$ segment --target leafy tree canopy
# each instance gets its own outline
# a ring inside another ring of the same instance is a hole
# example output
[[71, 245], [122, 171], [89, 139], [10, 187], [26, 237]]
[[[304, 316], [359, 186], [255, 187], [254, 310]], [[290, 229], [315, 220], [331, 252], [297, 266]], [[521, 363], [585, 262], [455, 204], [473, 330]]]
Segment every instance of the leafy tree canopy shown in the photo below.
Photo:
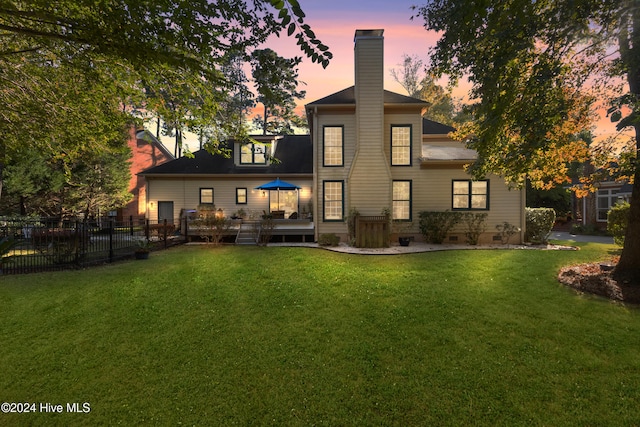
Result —
[[[97, 101], [118, 94], [117, 100], [123, 105], [133, 105], [145, 110], [153, 110], [178, 130], [188, 129], [197, 132], [204, 127], [216, 125], [216, 108], [231, 90], [221, 70], [231, 56], [246, 55], [249, 49], [286, 30], [287, 34], [295, 37], [302, 51], [312, 60], [326, 67], [331, 57], [328, 48], [320, 42], [304, 20], [305, 16], [297, 0], [111, 0], [96, 2], [89, 0], [63, 0], [52, 2], [48, 0], [0, 0], [0, 102], [9, 106], [0, 129], [3, 135], [20, 135], [39, 143], [50, 138], [48, 134], [61, 130], [57, 118], [72, 111], [59, 99], [57, 82], [47, 74], [50, 68], [79, 70], [93, 87]], [[101, 87], [107, 91], [101, 96], [97, 92]]]
[[296, 100], [305, 98], [306, 92], [298, 90], [298, 66], [302, 59], [298, 57], [289, 59], [279, 56], [274, 50], [268, 48], [255, 50], [251, 55], [252, 74], [258, 95], [256, 101], [263, 105], [263, 115], [257, 117], [254, 121], [262, 130], [264, 134], [293, 134], [293, 126], [298, 125], [298, 117], [295, 113]]
[[[297, 0], [108, 0], [97, 2], [90, 0], [0, 0], [0, 104], [4, 106], [0, 111], [0, 196], [2, 192], [4, 166], [23, 160], [21, 148], [27, 145], [52, 160], [81, 158], [81, 153], [102, 153], [104, 148], [117, 150], [125, 147], [126, 131], [140, 112], [153, 112], [178, 134], [188, 129], [208, 138], [202, 145], [213, 153], [221, 152], [219, 140], [246, 135], [245, 128], [225, 116], [235, 92], [235, 83], [223, 70], [233, 58], [247, 59], [249, 49], [283, 32], [295, 37], [304, 55], [326, 67], [332, 55], [304, 21], [305, 16]], [[79, 169], [65, 167], [67, 175]]]
[[412, 56], [405, 54], [399, 69], [391, 69], [390, 72], [395, 81], [399, 83], [407, 92], [409, 96], [427, 101], [431, 104], [425, 116], [427, 118], [445, 124], [451, 125], [458, 121], [457, 117], [456, 107], [452, 97], [450, 88], [445, 88], [436, 83], [436, 78], [429, 68], [421, 59], [416, 56]]
[[[472, 95], [477, 101], [473, 107], [474, 124], [465, 130], [468, 145], [479, 152], [479, 159], [470, 170], [476, 177], [497, 172], [510, 181], [523, 184], [527, 176], [535, 186], [542, 187], [566, 180], [569, 161], [586, 159], [588, 154], [586, 143], [574, 136], [591, 126], [598, 99], [609, 99], [608, 113], [619, 129], [630, 128], [635, 132], [633, 155], [637, 159], [640, 130], [639, 102], [640, 98], [640, 3], [636, 0], [605, 1], [595, 0], [509, 0], [481, 1], [429, 0], [415, 9], [416, 16], [423, 19], [425, 28], [438, 32], [441, 36], [431, 53], [432, 64], [439, 73], [447, 73], [455, 79], [467, 75], [472, 85]], [[629, 225], [625, 245], [617, 271], [639, 270], [640, 261], [640, 170], [636, 161], [632, 176], [634, 184]]]

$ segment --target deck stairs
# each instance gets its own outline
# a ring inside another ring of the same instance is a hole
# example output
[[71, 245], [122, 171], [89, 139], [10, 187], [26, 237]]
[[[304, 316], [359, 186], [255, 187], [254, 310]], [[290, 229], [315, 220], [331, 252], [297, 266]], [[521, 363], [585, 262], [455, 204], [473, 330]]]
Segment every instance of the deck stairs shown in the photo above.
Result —
[[[239, 245], [256, 245], [259, 238], [259, 231], [260, 226], [259, 221], [242, 221], [239, 227], [238, 232], [236, 236], [235, 243]], [[256, 228], [258, 229], [258, 232], [256, 236]]]

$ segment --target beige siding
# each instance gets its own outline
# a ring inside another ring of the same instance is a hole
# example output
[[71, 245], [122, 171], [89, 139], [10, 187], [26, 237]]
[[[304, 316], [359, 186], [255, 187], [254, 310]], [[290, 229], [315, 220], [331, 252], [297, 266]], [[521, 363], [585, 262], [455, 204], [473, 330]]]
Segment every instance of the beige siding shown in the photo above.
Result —
[[[159, 201], [174, 201], [174, 219], [178, 220], [182, 209], [196, 209], [199, 203], [200, 188], [214, 188], [214, 205], [218, 208], [223, 209], [225, 216], [231, 216], [241, 208], [249, 214], [259, 214], [263, 211], [269, 211], [269, 201], [268, 192], [263, 195], [261, 191], [254, 188], [276, 178], [274, 177], [264, 177], [262, 178], [238, 178], [230, 179], [226, 178], [206, 179], [184, 178], [171, 178], [167, 179], [155, 178], [147, 178], [148, 184], [148, 190], [147, 195], [150, 208], [148, 216], [149, 220], [157, 220], [158, 216], [157, 206]], [[301, 179], [282, 177], [280, 178], [301, 187], [299, 194], [299, 203], [300, 209], [307, 206], [312, 197], [312, 178]], [[248, 204], [236, 204], [236, 188], [247, 188]]]
[[[316, 184], [317, 182], [316, 192], [318, 201], [314, 218], [318, 234], [333, 233], [340, 235], [346, 235], [347, 231], [345, 223], [337, 222], [324, 222], [323, 202], [324, 198], [323, 189], [323, 182], [328, 180], [337, 181], [343, 181], [345, 185], [344, 215], [348, 214], [349, 206], [347, 199], [348, 181], [348, 175], [355, 156], [356, 144], [356, 122], [355, 115], [352, 110], [351, 112], [328, 114], [319, 114], [316, 125], [317, 133], [313, 139], [318, 142], [314, 146], [314, 157], [316, 164]], [[324, 126], [343, 126], [344, 148], [344, 166], [340, 167], [323, 167], [323, 130]]]
[[357, 128], [355, 157], [349, 175], [348, 187], [346, 191], [349, 202], [349, 207], [355, 207], [364, 215], [379, 215], [382, 209], [389, 206], [391, 194], [390, 174], [388, 164], [388, 160], [384, 150], [384, 121], [383, 88], [384, 73], [383, 68], [383, 37], [360, 39], [356, 41], [355, 55], [356, 65], [356, 124]]

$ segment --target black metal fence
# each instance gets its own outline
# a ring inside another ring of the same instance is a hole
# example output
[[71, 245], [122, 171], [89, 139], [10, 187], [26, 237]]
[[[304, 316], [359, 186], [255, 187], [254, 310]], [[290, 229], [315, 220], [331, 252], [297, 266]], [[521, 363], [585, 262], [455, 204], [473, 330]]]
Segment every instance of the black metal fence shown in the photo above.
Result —
[[107, 263], [131, 257], [143, 245], [152, 250], [163, 249], [175, 244], [184, 242], [184, 237], [178, 234], [175, 225], [164, 221], [160, 223], [147, 220], [130, 218], [126, 221], [116, 221], [112, 219], [97, 221], [65, 220], [42, 218], [37, 219], [11, 218], [0, 218], [0, 238], [9, 237], [16, 245], [7, 253], [3, 254], [0, 263], [0, 274], [11, 274], [81, 268], [91, 265]]

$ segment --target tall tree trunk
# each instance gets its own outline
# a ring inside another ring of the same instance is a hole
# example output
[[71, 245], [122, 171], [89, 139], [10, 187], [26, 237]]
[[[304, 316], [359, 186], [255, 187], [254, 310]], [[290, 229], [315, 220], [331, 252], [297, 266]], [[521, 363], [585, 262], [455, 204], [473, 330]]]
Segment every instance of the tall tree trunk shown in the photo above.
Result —
[[266, 105], [264, 105], [264, 114], [263, 131], [263, 135], [266, 135], [267, 133], [267, 116], [268, 110]]
[[[640, 163], [640, 125], [638, 121], [640, 113], [636, 104], [631, 114], [635, 118], [634, 123], [636, 143], [636, 161], [628, 224], [625, 236], [625, 241], [620, 260], [614, 272], [619, 279], [628, 280], [640, 286]], [[630, 93], [635, 97], [636, 103], [640, 98], [640, 10], [637, 6], [637, 1], [629, 1], [628, 6], [630, 26], [624, 27], [626, 23], [623, 19], [619, 39], [620, 53], [622, 62], [627, 68], [627, 76]]]
[[[640, 285], [640, 165], [636, 165], [635, 173], [630, 205], [629, 220], [625, 236], [624, 245], [621, 256], [614, 273], [618, 279], [627, 280]], [[635, 125], [636, 143], [636, 159], [640, 159], [640, 125]]]

